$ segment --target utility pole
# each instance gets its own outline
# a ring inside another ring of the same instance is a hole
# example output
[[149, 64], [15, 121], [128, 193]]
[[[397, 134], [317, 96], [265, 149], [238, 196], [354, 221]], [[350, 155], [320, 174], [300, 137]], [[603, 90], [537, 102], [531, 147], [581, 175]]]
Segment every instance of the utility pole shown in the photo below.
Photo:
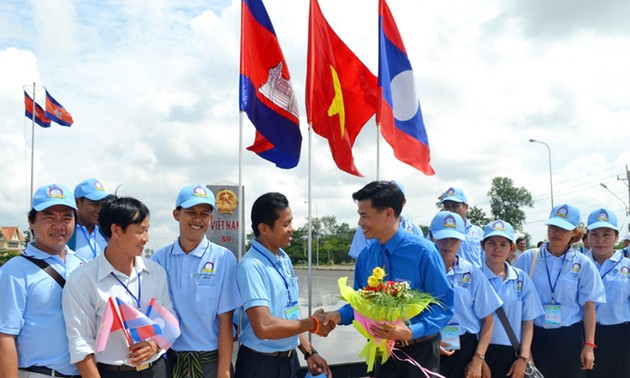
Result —
[[[617, 180], [619, 180], [624, 181], [624, 182], [628, 188], [628, 203], [630, 207], [630, 170], [628, 165], [626, 165], [626, 178], [623, 178], [618, 175], [617, 176]], [[626, 211], [626, 216], [630, 216], [630, 209]], [[630, 231], [630, 222], [628, 225], [628, 231]]]

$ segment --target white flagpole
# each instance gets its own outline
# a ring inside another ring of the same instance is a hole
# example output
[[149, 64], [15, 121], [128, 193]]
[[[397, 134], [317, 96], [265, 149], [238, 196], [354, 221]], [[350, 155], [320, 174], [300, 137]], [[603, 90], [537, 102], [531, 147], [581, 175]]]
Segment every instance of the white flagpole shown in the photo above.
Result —
[[239, 262], [243, 254], [244, 238], [245, 231], [244, 226], [244, 211], [243, 188], [242, 178], [243, 162], [243, 114], [242, 110], [239, 114], [239, 147], [238, 170], [238, 217], [240, 225], [239, 227], [240, 231], [239, 233], [238, 240], [237, 249], [238, 247], [237, 255]]
[[[311, 181], [311, 172], [312, 150], [312, 125], [309, 123], [308, 132], [308, 178], [307, 182], [308, 188], [307, 187], [308, 205], [308, 315], [312, 315], [312, 228], [312, 197], [311, 190], [312, 186]], [[308, 333], [309, 343], [312, 339], [312, 334]]]
[[33, 82], [33, 90], [32, 95], [33, 99], [32, 110], [32, 117], [31, 150], [31, 161], [30, 184], [30, 193], [31, 207], [32, 205], [32, 201], [34, 193], [34, 146], [35, 134], [34, 132], [35, 128], [36, 106], [36, 84], [37, 83]]
[[381, 125], [377, 123], [376, 126], [376, 147], [377, 151], [376, 174], [376, 180], [378, 181], [380, 178], [380, 129]]

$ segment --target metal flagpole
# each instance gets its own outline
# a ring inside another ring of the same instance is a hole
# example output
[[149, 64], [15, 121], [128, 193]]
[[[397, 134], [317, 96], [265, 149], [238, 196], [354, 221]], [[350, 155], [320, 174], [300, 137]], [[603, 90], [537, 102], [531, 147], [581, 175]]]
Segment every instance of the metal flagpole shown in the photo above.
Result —
[[35, 141], [34, 132], [35, 128], [36, 106], [36, 84], [37, 83], [33, 82], [33, 90], [32, 95], [33, 99], [32, 108], [32, 130], [31, 137], [31, 161], [30, 184], [30, 192], [31, 208], [32, 206], [32, 201], [34, 193], [34, 139]]
[[376, 143], [377, 153], [376, 174], [376, 180], [378, 181], [380, 177], [380, 129], [381, 125], [377, 123], [376, 126]]
[[[311, 174], [312, 140], [312, 125], [309, 123], [308, 132], [308, 161], [307, 165], [308, 175], [307, 185], [308, 185], [307, 191], [308, 203], [308, 313], [309, 317], [312, 313], [312, 228], [312, 215]], [[310, 343], [312, 339], [312, 335], [309, 331], [308, 337]]]

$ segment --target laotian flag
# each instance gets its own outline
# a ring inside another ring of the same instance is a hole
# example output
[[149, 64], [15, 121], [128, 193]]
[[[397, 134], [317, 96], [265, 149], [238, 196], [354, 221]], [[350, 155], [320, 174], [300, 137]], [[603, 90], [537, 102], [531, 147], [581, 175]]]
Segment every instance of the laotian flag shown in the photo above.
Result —
[[[25, 112], [25, 116], [30, 119], [34, 120], [34, 122], [41, 126], [46, 128], [50, 127], [51, 121], [50, 119], [46, 117], [44, 109], [38, 104], [34, 102], [32, 98], [24, 91]], [[33, 106], [35, 106], [35, 118], [33, 118]]]
[[418, 169], [427, 175], [431, 175], [435, 173], [430, 164], [430, 148], [419, 101], [416, 93], [413, 72], [409, 59], [395, 22], [385, 0], [379, 0], [379, 39], [378, 102], [376, 114], [376, 121], [381, 127], [381, 132], [386, 141], [393, 147], [394, 154], [397, 159]]
[[[95, 342], [95, 353], [102, 352], [105, 348], [110, 334], [123, 329], [123, 323], [119, 313], [118, 312], [116, 306], [112, 297], [110, 297], [108, 301], [102, 316], [101, 324], [100, 324]], [[128, 336], [125, 330], [125, 336], [128, 337]]]
[[163, 349], [169, 349], [172, 344], [179, 336], [181, 332], [177, 318], [155, 300], [155, 298], [152, 298], [146, 312], [146, 314], [153, 322], [161, 327], [162, 333], [161, 335], [157, 335], [151, 338]]
[[118, 298], [116, 298], [123, 322], [124, 327], [131, 337], [133, 343], [137, 343], [148, 338], [152, 338], [163, 333], [161, 327], [150, 319], [145, 315], [130, 305], [125, 303]]
[[63, 126], [71, 126], [73, 123], [73, 119], [69, 112], [58, 102], [52, 97], [48, 91], [46, 91], [46, 110], [45, 114], [50, 120]]
[[295, 167], [299, 162], [302, 138], [299, 128], [299, 116], [296, 96], [291, 83], [289, 71], [271, 22], [261, 0], [242, 0], [241, 23], [240, 89], [240, 111], [244, 111], [257, 130], [254, 144], [246, 149], [256, 153], [263, 158], [275, 163], [277, 167], [287, 169]]

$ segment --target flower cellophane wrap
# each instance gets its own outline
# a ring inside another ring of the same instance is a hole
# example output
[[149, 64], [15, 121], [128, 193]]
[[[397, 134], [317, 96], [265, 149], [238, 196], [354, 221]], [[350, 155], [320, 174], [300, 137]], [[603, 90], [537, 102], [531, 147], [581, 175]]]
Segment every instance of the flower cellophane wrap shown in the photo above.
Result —
[[408, 283], [402, 282], [382, 281], [385, 274], [381, 268], [375, 268], [367, 286], [363, 289], [355, 290], [347, 284], [347, 277], [341, 277], [338, 281], [341, 297], [350, 304], [354, 311], [354, 318], [353, 325], [368, 341], [358, 356], [365, 358], [367, 365], [367, 372], [372, 371], [377, 356], [381, 355], [381, 363], [385, 363], [391, 355], [395, 340], [380, 339], [371, 334], [370, 329], [371, 325], [386, 323], [394, 327], [397, 323], [405, 322], [419, 314], [432, 304], [439, 304], [433, 296], [410, 289]]

